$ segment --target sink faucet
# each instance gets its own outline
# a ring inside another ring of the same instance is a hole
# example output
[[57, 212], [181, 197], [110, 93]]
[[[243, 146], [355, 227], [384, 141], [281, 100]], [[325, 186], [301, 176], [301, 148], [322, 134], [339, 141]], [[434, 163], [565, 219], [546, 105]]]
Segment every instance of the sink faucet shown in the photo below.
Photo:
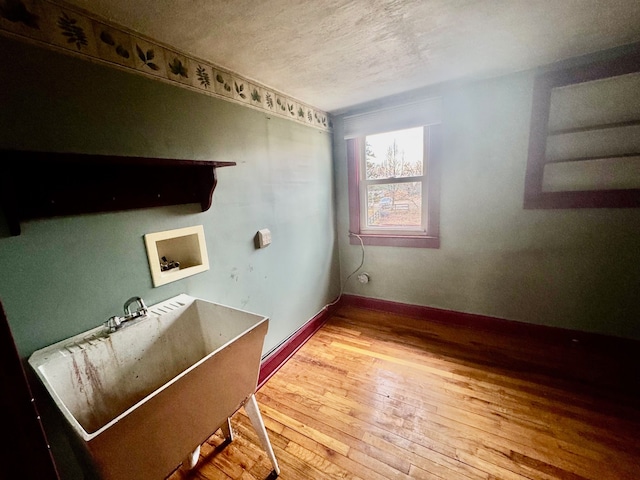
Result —
[[[104, 324], [111, 334], [112, 333], [125, 326], [125, 323], [137, 318], [148, 315], [148, 310], [142, 298], [135, 296], [127, 300], [124, 305], [124, 316], [113, 316]], [[139, 304], [136, 310], [132, 312], [130, 306], [135, 303]]]
[[[132, 318], [136, 318], [140, 316], [143, 316], [147, 314], [148, 310], [142, 298], [135, 296], [130, 298], [125, 302], [124, 307], [124, 312], [126, 317], [130, 316]], [[132, 313], [130, 308], [133, 303], [138, 303], [138, 309]]]

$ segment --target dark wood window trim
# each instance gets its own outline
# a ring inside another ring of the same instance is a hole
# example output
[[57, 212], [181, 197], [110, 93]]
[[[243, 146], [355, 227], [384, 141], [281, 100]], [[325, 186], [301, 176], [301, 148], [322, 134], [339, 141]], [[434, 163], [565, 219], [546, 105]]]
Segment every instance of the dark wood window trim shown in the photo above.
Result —
[[[552, 88], [560, 87], [633, 73], [640, 72], [640, 52], [635, 52], [609, 61], [603, 61], [584, 66], [555, 70], [539, 75], [535, 80], [534, 86], [528, 157], [525, 181], [524, 209], [580, 208], [619, 208], [640, 207], [640, 189], [543, 192], [543, 174], [546, 161], [547, 136], [591, 130], [598, 130], [639, 124], [636, 122], [628, 122], [549, 132], [548, 127]], [[574, 161], [591, 159], [586, 158], [574, 159]]]
[[[360, 197], [359, 186], [361, 158], [360, 138], [347, 139], [348, 182], [349, 188], [349, 232], [359, 235], [364, 245], [424, 248], [440, 248], [439, 228], [440, 196], [440, 176], [442, 149], [442, 125], [432, 125], [424, 128], [429, 131], [429, 151], [426, 157], [427, 179], [427, 205], [427, 235], [396, 235], [392, 233], [378, 234], [361, 234], [360, 210]], [[352, 235], [349, 240], [351, 244], [360, 244], [359, 238]]]

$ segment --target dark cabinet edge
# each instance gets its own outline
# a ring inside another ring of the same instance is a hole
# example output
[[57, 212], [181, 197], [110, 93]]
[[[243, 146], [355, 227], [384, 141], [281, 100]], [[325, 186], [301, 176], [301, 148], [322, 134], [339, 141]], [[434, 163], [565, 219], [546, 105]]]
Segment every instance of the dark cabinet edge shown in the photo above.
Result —
[[31, 219], [126, 210], [193, 203], [199, 203], [203, 212], [208, 210], [212, 203], [213, 192], [217, 184], [216, 168], [235, 166], [236, 162], [141, 157], [72, 153], [13, 150], [0, 150], [3, 160], [0, 164], [0, 203], [12, 235], [20, 235], [20, 222]]

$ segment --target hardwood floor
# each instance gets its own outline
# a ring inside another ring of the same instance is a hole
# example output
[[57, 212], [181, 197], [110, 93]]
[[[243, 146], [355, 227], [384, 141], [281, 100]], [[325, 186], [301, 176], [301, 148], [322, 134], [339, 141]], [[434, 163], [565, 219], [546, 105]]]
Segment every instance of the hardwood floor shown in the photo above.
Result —
[[[333, 479], [381, 480], [386, 479], [593, 479], [640, 479], [640, 409], [637, 369], [616, 362], [626, 361], [586, 346], [519, 338], [509, 333], [502, 334], [431, 323], [422, 320], [344, 305], [256, 394], [284, 480]], [[192, 472], [176, 471], [169, 479], [260, 480], [270, 477], [270, 464], [243, 409], [231, 420], [237, 438], [225, 447], [220, 436], [214, 434], [202, 448], [200, 462]], [[619, 371], [631, 372], [631, 378], [620, 379]]]

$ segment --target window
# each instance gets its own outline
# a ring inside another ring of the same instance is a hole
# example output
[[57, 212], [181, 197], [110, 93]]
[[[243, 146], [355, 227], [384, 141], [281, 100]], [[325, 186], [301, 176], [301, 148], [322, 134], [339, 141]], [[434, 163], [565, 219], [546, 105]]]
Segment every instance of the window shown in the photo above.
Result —
[[[431, 125], [360, 136], [347, 140], [349, 177], [350, 231], [359, 235], [365, 244], [372, 245], [439, 248], [439, 160], [441, 148], [440, 125]], [[352, 243], [360, 243], [356, 238], [352, 238]]]

